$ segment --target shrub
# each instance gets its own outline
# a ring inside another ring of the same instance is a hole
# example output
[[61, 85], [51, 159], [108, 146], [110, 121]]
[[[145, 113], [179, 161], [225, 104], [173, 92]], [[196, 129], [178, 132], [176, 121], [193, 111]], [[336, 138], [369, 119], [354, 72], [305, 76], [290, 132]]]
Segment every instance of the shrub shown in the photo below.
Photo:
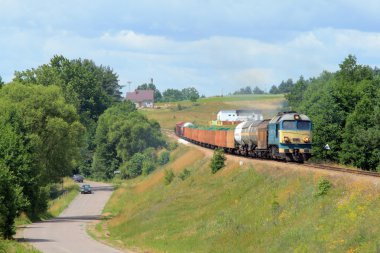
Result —
[[175, 150], [178, 146], [177, 142], [169, 142], [167, 146], [167, 149], [170, 151]]
[[146, 160], [146, 158], [144, 155], [140, 153], [135, 153], [129, 161], [123, 164], [121, 170], [123, 179], [124, 178], [133, 178], [138, 176], [142, 174], [142, 168], [144, 160]]
[[165, 150], [165, 151], [162, 152], [160, 156], [158, 161], [160, 165], [164, 165], [168, 163], [170, 158], [170, 152]]
[[331, 182], [326, 179], [324, 179], [324, 178], [320, 180], [318, 184], [318, 190], [315, 195], [317, 196], [321, 196], [326, 195], [328, 191], [332, 186]]
[[156, 163], [157, 162], [157, 158], [156, 149], [152, 148], [154, 147], [150, 147], [146, 149], [145, 149], [143, 153], [147, 158], [148, 159], [153, 163]]
[[171, 169], [169, 170], [165, 170], [165, 172], [164, 181], [165, 185], [169, 185], [174, 179], [175, 176], [172, 170]]
[[146, 176], [147, 175], [148, 175], [155, 170], [155, 166], [153, 162], [148, 160], [145, 160], [142, 165], [142, 174]]
[[225, 162], [226, 158], [223, 149], [215, 149], [210, 165], [211, 170], [213, 174], [215, 173], [219, 170], [225, 166]]
[[183, 181], [190, 176], [191, 173], [190, 170], [189, 170], [185, 168], [178, 176], [182, 181]]

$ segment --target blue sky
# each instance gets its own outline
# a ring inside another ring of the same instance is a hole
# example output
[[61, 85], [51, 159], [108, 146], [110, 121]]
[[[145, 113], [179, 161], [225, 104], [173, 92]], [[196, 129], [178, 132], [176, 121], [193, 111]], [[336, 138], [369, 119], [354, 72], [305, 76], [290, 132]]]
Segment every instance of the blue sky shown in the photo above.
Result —
[[60, 54], [70, 59], [85, 58], [94, 60], [96, 64], [110, 66], [119, 76], [120, 84], [125, 85], [131, 80], [131, 89], [153, 78], [157, 87], [162, 91], [168, 88], [183, 88], [193, 86], [206, 96], [224, 94], [235, 91], [244, 86], [257, 86], [268, 91], [271, 86], [289, 78], [296, 80], [301, 74], [306, 78], [317, 76], [324, 70], [336, 71], [343, 60], [348, 54], [354, 54], [361, 65], [380, 66], [380, 1], [364, 0], [360, 1], [322, 0], [317, 1], [293, 0], [274, 1], [270, 0], [209, 0], [155, 1], [151, 0], [125, 1], [68, 0], [64, 1], [48, 0], [34, 1], [0, 0], [0, 75], [6, 83], [12, 79], [14, 71], [20, 71], [47, 63], [53, 55]]

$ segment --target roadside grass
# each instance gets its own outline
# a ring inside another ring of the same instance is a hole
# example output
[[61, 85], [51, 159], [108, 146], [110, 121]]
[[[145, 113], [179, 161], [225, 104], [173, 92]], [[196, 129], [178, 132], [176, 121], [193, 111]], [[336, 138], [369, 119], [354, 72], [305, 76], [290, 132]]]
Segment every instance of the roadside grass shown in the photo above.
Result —
[[0, 253], [41, 253], [41, 251], [35, 249], [31, 246], [26, 244], [17, 242], [12, 240], [0, 240]]
[[[114, 193], [104, 210], [110, 217], [96, 225], [96, 237], [116, 246], [133, 249], [139, 252], [375, 252], [380, 249], [380, 217], [378, 213], [380, 206], [379, 188], [372, 184], [358, 180], [346, 181], [340, 177], [333, 177], [310, 171], [302, 172], [284, 169], [281, 165], [270, 165], [253, 161], [240, 166], [236, 160], [229, 158], [225, 168], [215, 174], [210, 173], [209, 158], [191, 148], [181, 145], [176, 149], [177, 154], [168, 164], [148, 176], [126, 181]], [[165, 186], [163, 176], [165, 169], [173, 169], [176, 177], [171, 184]], [[177, 176], [185, 169], [191, 173], [184, 181]], [[331, 188], [323, 188], [323, 194], [319, 194], [326, 180], [332, 184]]]
[[[57, 184], [57, 188], [61, 190], [57, 194], [57, 198], [50, 200], [48, 204], [48, 208], [47, 212], [35, 218], [37, 220], [45, 220], [51, 218], [56, 217], [65, 209], [66, 209], [71, 202], [77, 195], [79, 192], [79, 188], [78, 184], [74, 182], [71, 178], [64, 178], [63, 185], [63, 190], [61, 184]], [[2, 253], [2, 249], [5, 252], [15, 252], [19, 253], [28, 252], [34, 253], [35, 252], [40, 252], [32, 247], [31, 245], [11, 240], [0, 240], [0, 253]], [[33, 221], [23, 213], [15, 219], [15, 226], [18, 227], [32, 223]]]
[[68, 207], [71, 202], [78, 194], [80, 189], [79, 190], [79, 185], [72, 180], [73, 179], [66, 177], [68, 178], [64, 178], [63, 186], [63, 190], [62, 194], [60, 194], [58, 198], [49, 201], [49, 207], [47, 212], [47, 216], [42, 218], [47, 218], [56, 217], [64, 210]]
[[[149, 118], [157, 120], [163, 129], [173, 129], [176, 123], [181, 121], [192, 122], [199, 125], [208, 125], [209, 120], [216, 120], [217, 113], [221, 110], [234, 109], [252, 109], [261, 110], [266, 118], [273, 116], [284, 107], [285, 98], [282, 94], [278, 95], [249, 95], [203, 98], [194, 103], [189, 101], [172, 102], [164, 103], [159, 103], [155, 104], [161, 109], [152, 109], [146, 108], [139, 110]], [[178, 105], [181, 105], [181, 110], [179, 110]]]

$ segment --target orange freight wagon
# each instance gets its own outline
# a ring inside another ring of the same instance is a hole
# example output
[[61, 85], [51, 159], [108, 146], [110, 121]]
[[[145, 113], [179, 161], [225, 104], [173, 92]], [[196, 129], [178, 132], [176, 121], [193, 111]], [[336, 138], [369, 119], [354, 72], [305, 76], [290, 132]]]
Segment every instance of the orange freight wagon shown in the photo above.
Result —
[[228, 130], [230, 131], [225, 131], [227, 132], [226, 147], [231, 148], [235, 148], [234, 132], [234, 130]]
[[205, 130], [207, 131], [207, 135], [208, 143], [215, 146], [216, 133], [215, 132], [217, 131], [209, 130]]
[[215, 131], [215, 145], [219, 147], [226, 147], [227, 137], [227, 131], [223, 130], [219, 130]]

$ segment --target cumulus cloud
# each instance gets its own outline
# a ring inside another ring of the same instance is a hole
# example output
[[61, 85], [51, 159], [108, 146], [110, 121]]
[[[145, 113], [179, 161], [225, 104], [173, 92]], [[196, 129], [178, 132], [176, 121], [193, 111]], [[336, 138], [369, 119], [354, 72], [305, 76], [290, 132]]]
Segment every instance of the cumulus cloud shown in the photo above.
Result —
[[226, 0], [222, 6], [217, 0], [203, 1], [162, 1], [158, 3], [152, 0], [130, 1], [114, 1], [112, 5], [101, 1], [20, 1], [0, 0], [3, 12], [0, 18], [0, 48], [0, 74], [6, 81], [10, 81], [14, 71], [38, 66], [47, 62], [54, 54], [61, 54], [68, 58], [91, 58], [98, 64], [109, 65], [118, 73], [122, 85], [132, 80], [132, 86], [136, 86], [153, 78], [159, 89], [176, 88], [194, 86], [207, 95], [219, 94], [221, 87], [226, 94], [247, 85], [256, 86], [266, 90], [271, 86], [289, 78], [297, 79], [301, 74], [306, 78], [318, 75], [324, 70], [335, 71], [346, 56], [351, 53], [357, 56], [359, 63], [379, 66], [380, 58], [376, 53], [380, 48], [379, 20], [376, 11], [380, 5], [378, 1], [366, 1], [359, 4], [355, 1], [317, 1], [312, 3], [299, 0], [269, 1], [263, 0], [247, 1]]

